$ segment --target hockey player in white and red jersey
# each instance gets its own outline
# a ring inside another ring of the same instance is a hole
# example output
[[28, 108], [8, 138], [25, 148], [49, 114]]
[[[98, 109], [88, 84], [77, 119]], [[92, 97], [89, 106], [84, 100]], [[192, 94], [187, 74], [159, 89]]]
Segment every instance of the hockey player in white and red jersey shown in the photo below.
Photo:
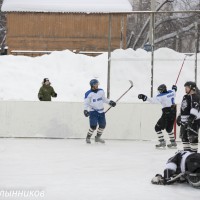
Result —
[[159, 144], [156, 145], [156, 148], [163, 148], [166, 146], [166, 140], [165, 142], [164, 136], [162, 130], [164, 130], [165, 129], [169, 136], [170, 142], [170, 144], [167, 144], [168, 147], [171, 148], [176, 148], [177, 146], [174, 136], [173, 129], [174, 122], [176, 118], [176, 108], [175, 99], [177, 88], [176, 84], [172, 86], [172, 90], [167, 90], [167, 88], [165, 84], [163, 84], [158, 87], [158, 91], [159, 93], [156, 97], [150, 98], [143, 94], [139, 94], [138, 97], [138, 98], [144, 100], [142, 101], [147, 101], [151, 103], [160, 103], [162, 106], [162, 115], [158, 121], [155, 126], [155, 130], [157, 134], [158, 138]]
[[173, 157], [169, 158], [166, 164], [166, 166], [164, 170], [163, 176], [160, 174], [156, 174], [156, 175], [151, 181], [152, 184], [163, 185], [167, 185], [172, 184], [176, 182], [180, 183], [184, 182], [188, 182], [191, 185], [196, 188], [200, 188], [200, 154], [198, 153], [191, 152], [187, 151], [178, 151]]
[[115, 105], [117, 104], [113, 101], [106, 98], [105, 95], [104, 90], [98, 88], [99, 82], [97, 79], [92, 79], [90, 82], [91, 89], [85, 93], [84, 106], [84, 114], [87, 118], [89, 115], [90, 128], [87, 134], [86, 141], [86, 143], [91, 143], [91, 141], [90, 139], [94, 131], [96, 130], [98, 124], [97, 134], [95, 137], [95, 142], [105, 143], [105, 142], [101, 137], [102, 134], [106, 126], [106, 122], [104, 110], [104, 105], [102, 104], [106, 103], [113, 107], [117, 106]]
[[189, 81], [184, 84], [185, 88], [186, 95], [183, 96], [183, 99], [181, 105], [180, 114], [177, 118], [177, 125], [181, 125], [180, 132], [180, 136], [182, 140], [183, 146], [183, 150], [187, 151], [196, 152], [198, 151], [198, 136], [199, 124], [200, 112], [199, 114], [200, 106], [200, 99], [198, 93], [197, 95], [197, 90], [196, 83], [191, 81]]

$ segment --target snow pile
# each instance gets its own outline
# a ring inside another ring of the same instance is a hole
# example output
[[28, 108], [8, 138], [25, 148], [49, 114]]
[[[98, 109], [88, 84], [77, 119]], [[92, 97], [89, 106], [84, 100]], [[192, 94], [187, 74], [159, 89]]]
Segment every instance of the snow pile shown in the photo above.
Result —
[[130, 3], [129, 0], [76, 0], [16, 0], [4, 0], [2, 7], [2, 11], [9, 12], [15, 11], [20, 12], [73, 12], [80, 13], [78, 12], [85, 13], [98, 13], [119, 12], [125, 12], [132, 11], [132, 8]]
[[[43, 78], [49, 78], [58, 96], [54, 101], [81, 102], [83, 101], [84, 94], [89, 88], [89, 81], [94, 78], [97, 78], [100, 82], [100, 87], [106, 91], [107, 85], [107, 75], [108, 55], [105, 53], [96, 57], [92, 57], [73, 53], [68, 50], [64, 50], [66, 51], [54, 52], [49, 55], [40, 56], [35, 58], [23, 56], [15, 56], [9, 55], [0, 57], [0, 100], [13, 100], [34, 101], [38, 101], [37, 95], [42, 82]], [[111, 99], [116, 100], [130, 85], [128, 80], [132, 80], [134, 83], [134, 87], [127, 95], [122, 98], [121, 102], [140, 102], [137, 98], [138, 93], [143, 93], [150, 96], [151, 82], [151, 54], [141, 49], [135, 51], [131, 49], [123, 50], [119, 49], [112, 52], [111, 71]], [[175, 83], [185, 55], [166, 48], [162, 48], [155, 51], [154, 84], [154, 94], [158, 94], [156, 90], [160, 84], [164, 83], [168, 86], [168, 90]], [[178, 82], [177, 103], [180, 102], [184, 93], [184, 83], [189, 80], [194, 81], [194, 77], [195, 56], [188, 56], [186, 60]], [[200, 56], [198, 53], [198, 60]], [[200, 81], [198, 75], [198, 82]]]

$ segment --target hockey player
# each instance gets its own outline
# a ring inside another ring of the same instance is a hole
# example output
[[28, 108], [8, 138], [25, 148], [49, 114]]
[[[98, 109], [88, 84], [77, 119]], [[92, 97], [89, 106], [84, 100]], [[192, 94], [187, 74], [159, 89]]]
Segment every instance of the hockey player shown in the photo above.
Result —
[[162, 107], [162, 115], [155, 126], [155, 130], [157, 134], [159, 142], [160, 143], [156, 145], [156, 148], [164, 148], [166, 145], [166, 140], [165, 142], [164, 136], [162, 130], [166, 130], [169, 136], [170, 142], [171, 143], [167, 145], [170, 148], [176, 148], [177, 146], [174, 136], [173, 129], [174, 122], [176, 117], [176, 113], [175, 96], [177, 90], [177, 86], [175, 85], [172, 86], [172, 90], [167, 90], [167, 88], [165, 84], [163, 84], [158, 87], [158, 91], [159, 93], [156, 97], [152, 98], [148, 98], [147, 96], [143, 94], [139, 94], [138, 97], [138, 98], [143, 100], [144, 101], [148, 101], [151, 103], [161, 103]]
[[200, 154], [187, 151], [179, 151], [172, 157], [168, 160], [164, 171], [164, 175], [158, 174], [151, 180], [151, 184], [166, 185], [172, 184], [176, 182], [182, 183], [180, 182], [187, 182], [194, 187], [199, 188], [200, 188]]
[[199, 118], [200, 100], [199, 96], [196, 92], [196, 83], [191, 81], [189, 81], [184, 84], [185, 88], [186, 95], [183, 96], [183, 99], [181, 105], [180, 114], [177, 118], [177, 125], [181, 125], [180, 132], [180, 136], [182, 140], [183, 146], [183, 150], [189, 150], [187, 151], [197, 152], [198, 150], [198, 138], [199, 122]]
[[98, 80], [94, 79], [93, 78], [90, 82], [91, 89], [85, 93], [84, 108], [84, 114], [87, 118], [89, 115], [90, 128], [87, 134], [86, 141], [86, 143], [91, 143], [91, 141], [90, 139], [94, 131], [96, 130], [98, 124], [99, 126], [97, 130], [97, 134], [95, 137], [95, 142], [105, 143], [105, 142], [101, 137], [102, 134], [106, 126], [106, 121], [105, 117], [104, 108], [103, 104], [106, 103], [113, 107], [117, 106], [115, 105], [117, 104], [113, 101], [106, 98], [103, 89], [99, 89], [98, 87], [99, 83]]

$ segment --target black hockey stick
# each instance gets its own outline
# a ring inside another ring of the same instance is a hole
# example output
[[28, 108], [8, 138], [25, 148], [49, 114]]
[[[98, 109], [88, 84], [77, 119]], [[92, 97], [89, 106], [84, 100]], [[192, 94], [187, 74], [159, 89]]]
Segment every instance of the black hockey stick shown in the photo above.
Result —
[[185, 173], [183, 172], [181, 173], [180, 173], [176, 176], [167, 181], [167, 183], [173, 183], [174, 182], [181, 177], [185, 175]]
[[[133, 87], [133, 83], [130, 79], [129, 81], [131, 85], [128, 90], [126, 90], [115, 102], [117, 103], [129, 90]], [[113, 107], [111, 106], [104, 112], [106, 113]]]

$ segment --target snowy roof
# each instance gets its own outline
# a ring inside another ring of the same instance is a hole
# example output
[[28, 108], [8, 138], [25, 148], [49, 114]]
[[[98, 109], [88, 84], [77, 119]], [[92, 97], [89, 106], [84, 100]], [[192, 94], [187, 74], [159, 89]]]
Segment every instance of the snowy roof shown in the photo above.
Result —
[[3, 2], [2, 9], [0, 9], [4, 12], [56, 12], [77, 13], [100, 13], [119, 12], [125, 12], [132, 11], [132, 7], [129, 1], [130, 0], [4, 0]]

